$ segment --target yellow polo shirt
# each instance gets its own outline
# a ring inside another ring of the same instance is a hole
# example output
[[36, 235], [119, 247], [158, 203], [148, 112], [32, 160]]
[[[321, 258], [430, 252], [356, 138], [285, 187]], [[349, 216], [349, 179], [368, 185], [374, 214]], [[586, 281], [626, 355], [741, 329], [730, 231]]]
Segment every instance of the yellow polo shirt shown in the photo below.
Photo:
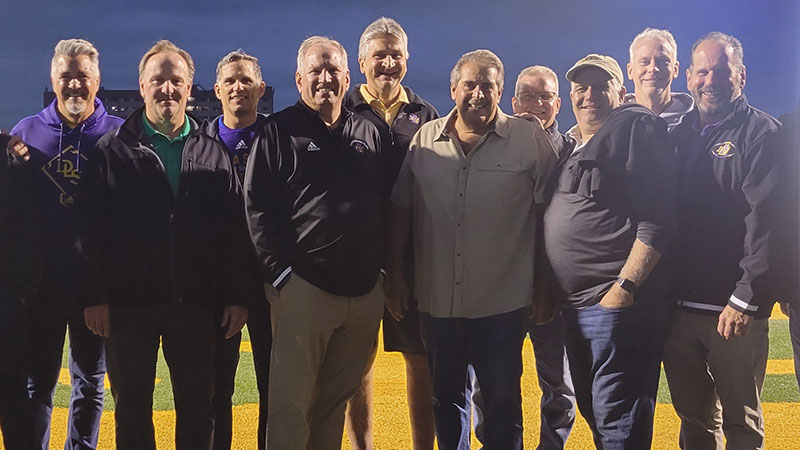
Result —
[[390, 105], [386, 105], [378, 98], [372, 95], [368, 90], [366, 84], [362, 84], [359, 88], [360, 93], [364, 99], [377, 113], [383, 117], [387, 124], [391, 126], [403, 105], [409, 103], [408, 97], [406, 91], [401, 86], [400, 93], [395, 100]]

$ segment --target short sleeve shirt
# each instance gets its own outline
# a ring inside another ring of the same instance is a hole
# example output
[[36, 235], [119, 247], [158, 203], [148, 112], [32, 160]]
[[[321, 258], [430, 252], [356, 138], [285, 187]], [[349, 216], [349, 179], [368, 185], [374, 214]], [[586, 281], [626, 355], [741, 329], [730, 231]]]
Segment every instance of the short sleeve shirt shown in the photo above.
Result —
[[464, 153], [452, 129], [457, 113], [454, 109], [448, 116], [426, 123], [413, 138], [390, 199], [394, 204], [411, 210], [414, 245], [415, 275], [415, 295], [419, 303], [419, 310], [434, 317], [480, 318], [512, 311], [529, 305], [532, 299], [534, 251], [536, 231], [536, 204], [542, 202], [546, 180], [556, 161], [556, 154], [546, 132], [533, 123], [498, 112], [494, 125], [468, 155]]

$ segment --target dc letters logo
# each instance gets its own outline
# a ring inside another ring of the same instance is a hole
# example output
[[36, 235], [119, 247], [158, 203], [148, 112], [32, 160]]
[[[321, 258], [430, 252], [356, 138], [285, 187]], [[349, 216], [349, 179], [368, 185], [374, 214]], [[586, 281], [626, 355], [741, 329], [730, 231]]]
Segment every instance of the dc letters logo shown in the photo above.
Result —
[[80, 159], [80, 165], [84, 165], [88, 160], [84, 155], [79, 153], [77, 149], [70, 145], [62, 151], [61, 155], [56, 155], [42, 167], [42, 170], [59, 190], [59, 203], [66, 207], [71, 207], [75, 201], [75, 191], [81, 176], [77, 163]]

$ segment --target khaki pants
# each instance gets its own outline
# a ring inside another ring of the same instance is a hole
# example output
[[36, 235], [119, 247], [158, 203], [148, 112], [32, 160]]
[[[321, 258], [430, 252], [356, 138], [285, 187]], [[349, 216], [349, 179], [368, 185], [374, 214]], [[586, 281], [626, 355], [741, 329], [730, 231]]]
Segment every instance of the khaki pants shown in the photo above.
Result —
[[664, 365], [674, 407], [681, 420], [681, 449], [723, 449], [723, 432], [727, 442], [727, 449], [762, 449], [764, 445], [764, 425], [760, 397], [765, 377], [768, 348], [768, 319], [754, 320], [749, 333], [745, 336], [726, 340], [717, 333], [718, 316], [678, 310], [674, 318], [672, 332], [666, 344], [664, 355]]
[[266, 286], [271, 312], [273, 340], [269, 381], [269, 397], [266, 445], [269, 450], [300, 450], [341, 449], [346, 403], [359, 387], [376, 338], [383, 311], [383, 294], [381, 281], [366, 295], [359, 297], [342, 297], [328, 293], [310, 284], [295, 273], [277, 296], [271, 286]]

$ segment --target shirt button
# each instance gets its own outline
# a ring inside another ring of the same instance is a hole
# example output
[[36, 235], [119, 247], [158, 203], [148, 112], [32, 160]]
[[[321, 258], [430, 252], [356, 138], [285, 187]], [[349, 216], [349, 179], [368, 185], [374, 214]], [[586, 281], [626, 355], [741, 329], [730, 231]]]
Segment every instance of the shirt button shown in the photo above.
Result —
[[462, 225], [459, 223], [457, 223], [457, 227], [460, 227]]
[[467, 168], [468, 167], [464, 166], [463, 165], [462, 170], [466, 170]]
[[459, 193], [459, 197], [463, 197], [463, 193]]
[[455, 284], [456, 286], [460, 286], [460, 282], [456, 281]]
[[459, 257], [461, 256], [461, 253], [457, 253], [456, 256]]

